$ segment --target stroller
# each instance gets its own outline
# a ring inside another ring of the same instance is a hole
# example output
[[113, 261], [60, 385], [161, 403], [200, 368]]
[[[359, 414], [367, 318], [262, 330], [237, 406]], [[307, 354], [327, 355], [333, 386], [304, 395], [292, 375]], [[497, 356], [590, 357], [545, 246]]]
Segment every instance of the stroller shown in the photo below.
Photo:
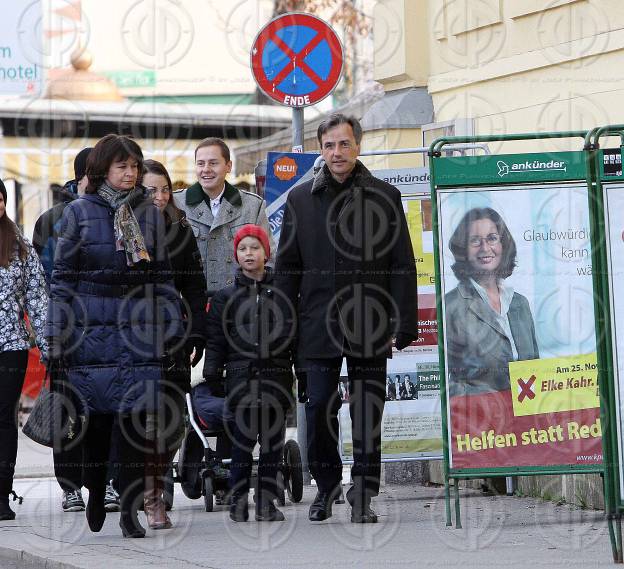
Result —
[[[207, 439], [222, 434], [223, 429], [216, 430], [202, 421], [194, 409], [191, 394], [186, 394], [187, 411], [187, 420], [186, 431], [178, 461], [173, 463], [165, 484], [164, 496], [168, 509], [173, 505], [173, 486], [175, 482], [180, 482], [184, 495], [191, 499], [198, 499], [203, 496], [206, 513], [213, 511], [215, 505], [227, 504], [228, 478], [223, 476], [224, 469], [230, 465], [230, 459], [218, 460]], [[303, 474], [300, 447], [295, 440], [289, 439], [284, 446], [282, 459], [277, 478], [277, 501], [280, 506], [285, 505], [285, 495], [294, 503], [301, 502], [303, 495]], [[252, 483], [258, 482], [255, 476]], [[257, 462], [254, 458], [254, 467]]]

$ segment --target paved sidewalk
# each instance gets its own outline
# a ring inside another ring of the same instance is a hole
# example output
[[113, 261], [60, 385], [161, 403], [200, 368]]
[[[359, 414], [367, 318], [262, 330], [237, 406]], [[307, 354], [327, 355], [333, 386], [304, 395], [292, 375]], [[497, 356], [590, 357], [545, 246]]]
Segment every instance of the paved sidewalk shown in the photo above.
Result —
[[24, 435], [20, 429], [18, 433], [18, 452], [16, 461], [15, 478], [49, 477], [54, 476], [54, 469], [52, 449], [36, 443]]
[[89, 533], [83, 513], [63, 513], [60, 508], [60, 491], [54, 479], [17, 479], [16, 490], [26, 498], [21, 506], [16, 506], [17, 518], [14, 522], [0, 522], [0, 567], [25, 567], [110, 569], [175, 567], [180, 569], [201, 568], [298, 568], [461, 567], [465, 569], [486, 567], [581, 568], [612, 567], [611, 554], [606, 523], [602, 512], [585, 511], [532, 499], [513, 497], [486, 497], [469, 490], [462, 492], [464, 530], [445, 527], [443, 494], [440, 488], [387, 486], [374, 505], [381, 518], [377, 525], [356, 525], [349, 522], [349, 508], [345, 505], [336, 505], [334, 517], [324, 523], [312, 524], [307, 521], [307, 511], [313, 495], [313, 489], [307, 489], [302, 504], [289, 504], [283, 509], [288, 520], [281, 523], [232, 523], [225, 508], [206, 514], [202, 500], [193, 501], [184, 497], [177, 485], [174, 509], [171, 514], [176, 527], [172, 530], [150, 531], [145, 539], [122, 539], [118, 524], [119, 514], [109, 514], [100, 534]]

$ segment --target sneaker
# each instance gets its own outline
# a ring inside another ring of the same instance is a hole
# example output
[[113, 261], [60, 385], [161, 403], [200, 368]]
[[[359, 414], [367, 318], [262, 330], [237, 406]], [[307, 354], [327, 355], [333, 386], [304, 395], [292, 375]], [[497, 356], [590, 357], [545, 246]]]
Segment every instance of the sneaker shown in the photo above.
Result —
[[120, 498], [118, 493], [113, 486], [111, 481], [106, 485], [105, 499], [104, 503], [106, 512], [115, 512], [120, 511]]
[[64, 512], [76, 512], [85, 510], [85, 504], [79, 489], [74, 491], [64, 491], [63, 493], [62, 508]]

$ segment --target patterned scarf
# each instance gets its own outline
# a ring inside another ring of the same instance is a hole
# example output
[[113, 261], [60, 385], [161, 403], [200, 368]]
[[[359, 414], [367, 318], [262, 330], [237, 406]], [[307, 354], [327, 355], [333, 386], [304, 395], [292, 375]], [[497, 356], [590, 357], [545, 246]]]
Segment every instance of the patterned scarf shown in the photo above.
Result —
[[103, 183], [97, 191], [98, 195], [107, 202], [114, 211], [114, 227], [117, 251], [125, 251], [128, 266], [132, 266], [141, 261], [150, 261], [150, 257], [145, 245], [145, 241], [139, 225], [132, 208], [132, 204], [136, 204], [143, 195], [142, 190], [137, 188], [127, 192], [115, 190]]

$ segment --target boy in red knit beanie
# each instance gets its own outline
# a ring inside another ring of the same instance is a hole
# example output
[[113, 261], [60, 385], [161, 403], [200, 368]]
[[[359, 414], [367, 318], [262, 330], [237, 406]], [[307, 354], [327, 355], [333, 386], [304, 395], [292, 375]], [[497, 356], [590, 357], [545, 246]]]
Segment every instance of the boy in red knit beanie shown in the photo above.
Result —
[[292, 404], [292, 389], [293, 383], [291, 349], [294, 332], [294, 308], [287, 302], [284, 294], [274, 288], [272, 270], [264, 265], [271, 255], [268, 236], [262, 227], [255, 225], [245, 225], [234, 236], [235, 258], [240, 266], [233, 284], [220, 290], [213, 296], [207, 318], [207, 343], [205, 355], [204, 378], [207, 382], [218, 381], [225, 369], [226, 407], [234, 418], [231, 436], [233, 443], [230, 476], [232, 502], [229, 517], [236, 522], [248, 521], [248, 496], [252, 464], [252, 452], [257, 442], [261, 443], [258, 468], [259, 490], [256, 500], [255, 520], [260, 521], [283, 521], [285, 515], [274, 506], [277, 489], [276, 479], [282, 452], [286, 412]]

